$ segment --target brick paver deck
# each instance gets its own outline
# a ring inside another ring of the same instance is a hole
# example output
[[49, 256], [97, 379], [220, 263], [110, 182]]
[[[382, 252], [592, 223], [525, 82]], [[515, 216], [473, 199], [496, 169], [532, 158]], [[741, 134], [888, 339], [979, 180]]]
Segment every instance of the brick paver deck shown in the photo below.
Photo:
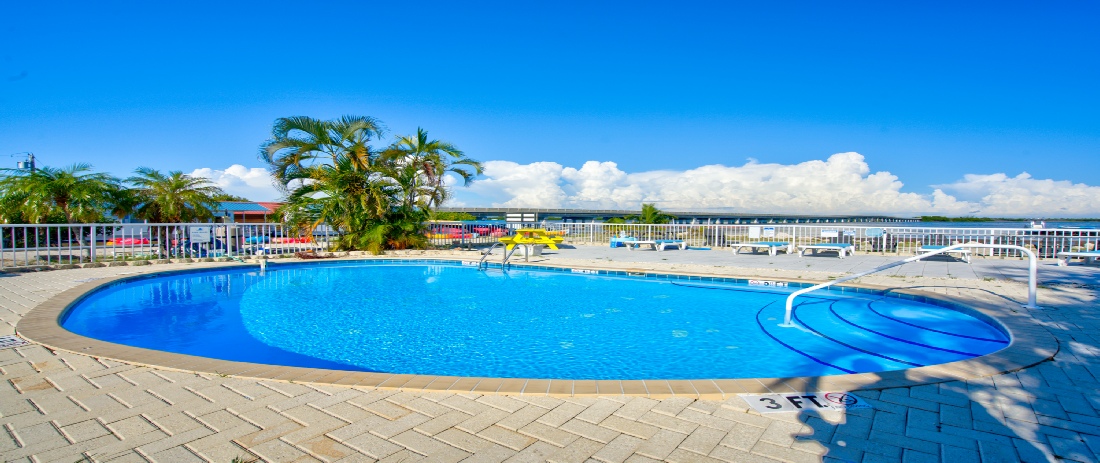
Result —
[[[1039, 303], [1049, 310], [1027, 311], [1016, 307], [1026, 298], [1026, 286], [1017, 280], [918, 276], [904, 271], [862, 280], [869, 284], [909, 287], [981, 302], [1002, 300], [1007, 314], [1028, 317], [1059, 339], [1061, 349], [1053, 360], [1019, 371], [971, 380], [857, 392], [876, 407], [870, 411], [757, 415], [737, 396], [721, 401], [612, 396], [596, 398], [432, 393], [255, 380], [136, 366], [32, 345], [0, 351], [0, 456], [6, 461], [159, 461], [164, 462], [253, 460], [278, 461], [686, 461], [831, 461], [949, 461], [953, 463], [1015, 461], [1097, 461], [1100, 457], [1100, 320], [1097, 309], [1097, 269], [1074, 267], [1064, 272], [1045, 264]], [[199, 265], [174, 264], [144, 267], [114, 267], [0, 275], [0, 334], [10, 334], [23, 315], [46, 299], [94, 278]], [[821, 279], [842, 274], [844, 269], [813, 269], [814, 261], [769, 268], [767, 257], [716, 255], [713, 273], [773, 275], [777, 278]], [[684, 268], [706, 251], [660, 253], [662, 261], [644, 264], [652, 269]], [[973, 268], [1017, 277], [1024, 261], [1001, 261], [1002, 270], [984, 270], [979, 258]], [[565, 252], [545, 257], [549, 260], [592, 259], [591, 254]], [[917, 274], [936, 274], [935, 266], [956, 264], [926, 262]], [[606, 266], [628, 266], [636, 263], [604, 259]], [[860, 265], [858, 255], [843, 264]], [[834, 258], [820, 265], [837, 265]]]

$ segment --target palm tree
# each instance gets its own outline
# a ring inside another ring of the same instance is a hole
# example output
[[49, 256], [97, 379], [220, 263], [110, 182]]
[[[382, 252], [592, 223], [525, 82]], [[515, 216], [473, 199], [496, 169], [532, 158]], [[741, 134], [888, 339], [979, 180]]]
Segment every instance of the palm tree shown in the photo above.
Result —
[[343, 236], [359, 236], [365, 233], [369, 221], [380, 219], [390, 210], [394, 192], [378, 153], [368, 143], [382, 134], [381, 123], [370, 117], [346, 116], [332, 122], [303, 117], [280, 118], [275, 122], [272, 132], [273, 137], [261, 146], [260, 158], [267, 163], [276, 184], [286, 195], [287, 204], [281, 208], [284, 218], [294, 226], [303, 226], [310, 231], [325, 222], [341, 235], [341, 248], [359, 248]]
[[649, 203], [651, 204], [642, 204], [641, 215], [631, 215], [624, 218], [631, 220], [637, 223], [646, 224], [666, 224], [677, 217], [665, 213], [657, 208], [655, 204]]
[[405, 192], [405, 203], [411, 206], [420, 199], [424, 199], [428, 207], [437, 206], [446, 199], [447, 193], [443, 183], [443, 176], [448, 172], [454, 173], [463, 179], [465, 185], [469, 185], [475, 176], [482, 173], [482, 164], [467, 157], [463, 152], [450, 143], [438, 140], [429, 140], [427, 131], [419, 127], [415, 137], [401, 137], [383, 153], [384, 158], [393, 162], [399, 166], [411, 166], [417, 174], [410, 183], [411, 188]]
[[260, 157], [267, 164], [276, 184], [286, 194], [286, 203], [279, 211], [291, 226], [309, 231], [325, 223], [338, 232], [337, 248], [342, 249], [365, 249], [377, 254], [386, 249], [424, 248], [428, 243], [424, 233], [424, 223], [432, 207], [447, 198], [442, 176], [450, 170], [468, 181], [481, 170], [480, 164], [468, 158], [451, 144], [428, 139], [426, 131], [420, 129], [416, 138], [403, 137], [380, 153], [369, 144], [382, 135], [382, 124], [370, 117], [346, 116], [336, 120], [326, 121], [303, 117], [276, 119], [272, 132], [273, 137], [261, 146]]
[[[290, 191], [286, 198], [286, 204], [279, 209], [285, 220], [293, 227], [305, 226], [306, 231], [311, 231], [325, 222], [342, 236], [357, 236], [363, 234], [372, 222], [384, 217], [391, 208], [391, 198], [397, 194], [393, 184], [378, 174], [356, 169], [354, 160], [340, 155], [333, 164], [323, 164], [295, 172], [284, 180], [288, 185], [298, 180], [302, 184]], [[357, 249], [362, 247], [353, 243], [357, 238], [347, 238], [352, 241], [341, 240], [341, 248]]]
[[222, 190], [203, 177], [194, 177], [184, 174], [180, 171], [171, 171], [166, 175], [157, 170], [145, 167], [141, 167], [135, 170], [135, 175], [125, 180], [134, 186], [133, 191], [138, 205], [135, 211], [135, 216], [152, 222], [169, 223], [178, 223], [211, 219], [217, 206], [216, 195], [224, 194]]
[[[48, 222], [51, 215], [58, 214], [64, 217], [64, 223], [91, 222], [104, 220], [104, 214], [112, 209], [113, 197], [121, 188], [118, 179], [105, 173], [92, 172], [92, 166], [85, 163], [80, 163], [62, 168], [43, 167], [30, 172], [12, 169], [4, 169], [5, 174], [0, 181], [0, 188], [7, 204], [16, 205], [23, 220], [34, 223]], [[6, 215], [14, 211], [6, 211]]]
[[308, 171], [320, 164], [334, 165], [341, 156], [357, 170], [370, 171], [379, 155], [370, 148], [370, 141], [381, 136], [383, 131], [381, 122], [369, 117], [355, 116], [346, 116], [333, 121], [324, 121], [303, 116], [276, 119], [272, 132], [273, 138], [261, 145], [260, 158], [267, 163], [277, 185], [287, 190], [293, 181], [308, 178]]
[[[218, 203], [214, 198], [224, 193], [205, 178], [188, 176], [180, 171], [171, 171], [166, 175], [157, 170], [145, 167], [139, 167], [132, 176], [124, 180], [132, 185], [130, 200], [135, 204], [134, 215], [154, 223], [182, 223], [212, 218]], [[165, 227], [155, 227], [150, 231], [159, 244], [160, 252], [165, 256], [169, 255], [169, 229]]]

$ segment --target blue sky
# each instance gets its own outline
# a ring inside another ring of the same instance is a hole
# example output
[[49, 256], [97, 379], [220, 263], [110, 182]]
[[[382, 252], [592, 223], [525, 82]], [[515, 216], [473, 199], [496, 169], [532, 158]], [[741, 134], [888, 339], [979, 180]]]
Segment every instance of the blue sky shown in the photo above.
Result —
[[[596, 203], [570, 175], [589, 161], [610, 162], [627, 177], [607, 194], [642, 188], [637, 200], [653, 199], [644, 183], [626, 178], [661, 170], [682, 177], [705, 165], [744, 166], [750, 158], [775, 169], [826, 160], [835, 153], [859, 152], [866, 177], [885, 170], [905, 186], [887, 187], [897, 195], [920, 195], [932, 211], [1011, 211], [1013, 206], [985, 207], [982, 199], [1003, 190], [1044, 190], [1032, 180], [1054, 182], [1037, 208], [1067, 200], [1067, 187], [1087, 202], [1097, 198], [1096, 166], [1100, 156], [1100, 7], [1093, 3], [1032, 4], [1003, 2], [944, 4], [661, 2], [584, 3], [454, 2], [276, 2], [231, 4], [87, 3], [8, 2], [0, 19], [0, 155], [31, 150], [44, 165], [59, 166], [81, 161], [123, 177], [140, 165], [170, 170], [223, 172], [231, 166], [261, 167], [256, 155], [275, 118], [294, 115], [331, 118], [346, 114], [370, 115], [387, 123], [390, 136], [414, 133], [419, 125], [482, 161], [500, 161], [480, 190], [461, 194], [462, 203], [522, 204], [523, 192], [497, 181], [532, 163], [557, 162], [566, 206]], [[936, 187], [969, 204], [952, 209], [934, 205]], [[997, 187], [986, 176], [983, 190], [966, 177], [1006, 174]], [[1065, 211], [1077, 215], [1100, 215], [1100, 206]], [[670, 200], [669, 205], [691, 205], [691, 197]], [[864, 209], [903, 207], [866, 203]], [[1023, 171], [1031, 176], [1009, 185]]]

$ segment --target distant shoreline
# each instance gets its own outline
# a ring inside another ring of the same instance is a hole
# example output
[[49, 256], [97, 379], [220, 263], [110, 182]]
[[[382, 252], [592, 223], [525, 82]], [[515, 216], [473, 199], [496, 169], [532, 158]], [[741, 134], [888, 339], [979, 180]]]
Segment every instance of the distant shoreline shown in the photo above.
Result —
[[1100, 222], [1100, 218], [1051, 218], [1037, 219], [1015, 218], [997, 218], [975, 217], [956, 217], [934, 216], [920, 216], [920, 222], [1014, 222], [1031, 222], [1040, 220], [1046, 222]]

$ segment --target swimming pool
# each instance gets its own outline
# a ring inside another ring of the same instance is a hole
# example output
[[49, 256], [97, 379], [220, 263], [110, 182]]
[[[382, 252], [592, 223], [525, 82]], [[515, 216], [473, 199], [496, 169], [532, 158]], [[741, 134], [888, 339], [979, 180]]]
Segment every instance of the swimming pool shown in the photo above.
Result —
[[669, 379], [799, 377], [897, 370], [974, 358], [1007, 347], [1009, 339], [1003, 329], [962, 311], [860, 288], [812, 293], [796, 300], [796, 328], [781, 328], [784, 299], [794, 288], [775, 287], [776, 282], [665, 275], [630, 276], [624, 272], [583, 273], [589, 270], [522, 268], [482, 271], [453, 261], [379, 261], [271, 265], [263, 275], [254, 268], [219, 269], [138, 277], [111, 283], [77, 301], [61, 318], [62, 327], [83, 336], [131, 346], [226, 360], [316, 368], [428, 375], [572, 379]]

